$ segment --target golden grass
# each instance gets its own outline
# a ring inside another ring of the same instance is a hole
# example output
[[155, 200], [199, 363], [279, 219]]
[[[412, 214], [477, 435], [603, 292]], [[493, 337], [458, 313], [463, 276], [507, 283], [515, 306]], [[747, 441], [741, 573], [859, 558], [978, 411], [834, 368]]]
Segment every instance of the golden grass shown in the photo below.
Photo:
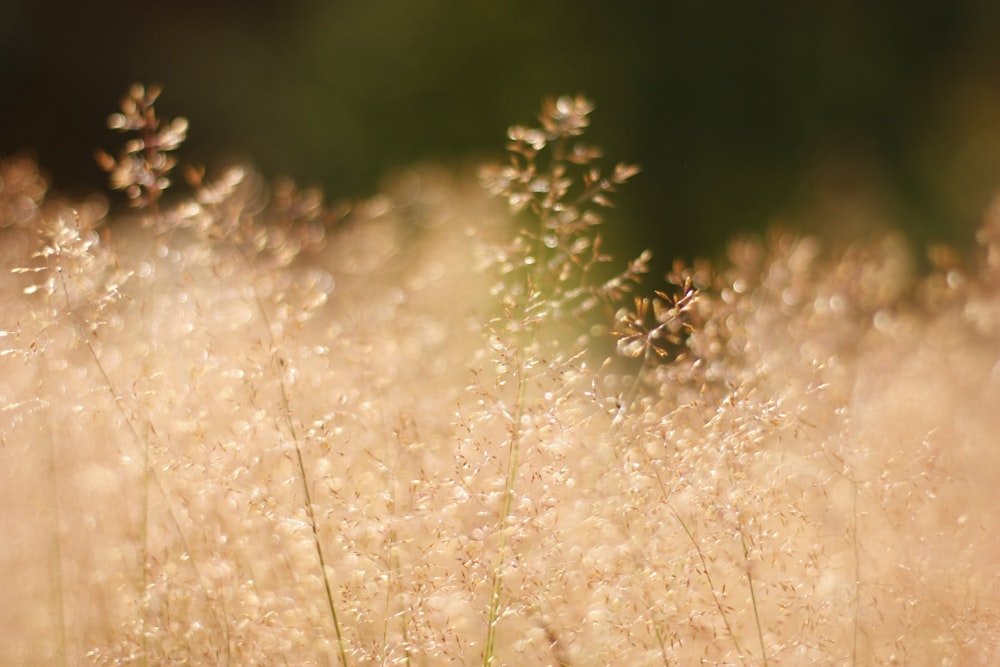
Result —
[[[236, 169], [169, 208], [141, 196], [145, 217], [107, 222], [101, 202], [46, 200], [44, 182], [30, 162], [10, 159], [0, 167], [0, 471], [0, 591], [0, 664], [110, 664], [716, 665], [989, 665], [1000, 651], [997, 500], [1000, 475], [1000, 214], [986, 220], [979, 259], [917, 276], [905, 244], [891, 236], [832, 253], [810, 238], [735, 243], [727, 263], [679, 270], [654, 309], [630, 304], [639, 271], [587, 293], [624, 309], [614, 318], [598, 305], [576, 318], [569, 313], [589, 275], [561, 279], [563, 265], [591, 252], [557, 254], [564, 239], [595, 238], [591, 226], [560, 232], [555, 254], [547, 254], [486, 198], [466, 179], [428, 168], [408, 171], [374, 200], [337, 214], [286, 183], [268, 189], [251, 172]], [[604, 359], [600, 324], [621, 334], [627, 358]], [[542, 117], [590, 112], [560, 99]], [[542, 141], [522, 128], [510, 138], [529, 146]], [[570, 122], [552, 136], [577, 137], [583, 128]], [[509, 198], [512, 191], [491, 171], [489, 185]], [[526, 207], [544, 221], [558, 210]]]

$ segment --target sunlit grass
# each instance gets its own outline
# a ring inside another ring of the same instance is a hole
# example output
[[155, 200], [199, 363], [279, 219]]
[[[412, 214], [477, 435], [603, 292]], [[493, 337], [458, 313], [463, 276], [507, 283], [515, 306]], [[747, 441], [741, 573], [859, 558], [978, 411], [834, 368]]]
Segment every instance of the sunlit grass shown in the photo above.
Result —
[[617, 264], [600, 249], [600, 210], [637, 169], [623, 164], [601, 172], [600, 151], [582, 144], [592, 105], [577, 97], [547, 102], [538, 126], [510, 129], [511, 163], [483, 170], [485, 189], [507, 200], [514, 213], [488, 198], [474, 178], [428, 167], [402, 173], [379, 197], [344, 208], [327, 208], [317, 193], [284, 183], [268, 186], [248, 168], [235, 168], [211, 179], [191, 172], [192, 195], [164, 200], [172, 165], [156, 156], [178, 147], [187, 124], [153, 122], [154, 93], [137, 87], [132, 109], [143, 144], [102, 161], [140, 211], [111, 221], [103, 199], [69, 202], [51, 194], [30, 160], [0, 162], [0, 460], [2, 464], [0, 660], [3, 664], [197, 664], [620, 665], [989, 664], [998, 650], [997, 434], [1000, 430], [1000, 215], [987, 214], [978, 255], [965, 261], [936, 249], [937, 269], [920, 275], [911, 249], [893, 234], [829, 249], [819, 240], [775, 233], [766, 241], [734, 241], [726, 261], [675, 267], [669, 277], [645, 276], [648, 256]]

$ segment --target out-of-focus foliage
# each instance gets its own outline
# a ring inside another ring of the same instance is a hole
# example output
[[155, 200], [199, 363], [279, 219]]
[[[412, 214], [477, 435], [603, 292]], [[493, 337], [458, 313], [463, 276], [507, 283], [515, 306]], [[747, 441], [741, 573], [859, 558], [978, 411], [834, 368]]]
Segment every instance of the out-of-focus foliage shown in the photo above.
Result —
[[322, 184], [331, 198], [371, 194], [385, 171], [421, 160], [478, 158], [497, 155], [494, 138], [512, 118], [523, 118], [539, 98], [569, 90], [600, 101], [606, 121], [593, 138], [611, 153], [643, 165], [644, 172], [611, 220], [626, 232], [613, 239], [630, 256], [644, 244], [622, 238], [671, 239], [656, 261], [667, 262], [673, 253], [696, 254], [718, 250], [734, 230], [759, 229], [773, 222], [855, 232], [899, 220], [918, 238], [970, 239], [1000, 175], [1000, 10], [996, 4], [971, 0], [881, 4], [853, 0], [831, 3], [646, 2], [609, 4], [599, 0], [477, 2], [345, 1], [137, 3], [114, 0], [98, 3], [8, 0], [0, 10], [0, 154], [33, 148], [57, 187], [100, 187], [104, 179], [88, 157], [103, 140], [97, 133], [108, 101], [135, 79], [160, 82], [173, 92], [165, 114], [183, 110], [200, 128], [188, 141], [188, 158], [198, 161], [250, 158], [266, 173]]

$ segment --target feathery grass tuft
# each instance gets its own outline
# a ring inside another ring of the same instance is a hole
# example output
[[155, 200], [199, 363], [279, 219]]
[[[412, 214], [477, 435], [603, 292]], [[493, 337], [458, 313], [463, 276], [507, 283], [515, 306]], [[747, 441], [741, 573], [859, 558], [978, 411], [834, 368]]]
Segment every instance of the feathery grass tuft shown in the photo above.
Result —
[[594, 106], [581, 96], [545, 101], [536, 127], [510, 128], [507, 164], [483, 168], [479, 180], [430, 166], [403, 171], [370, 200], [329, 207], [318, 190], [266, 181], [242, 164], [213, 175], [188, 167], [189, 194], [167, 190], [188, 123], [158, 119], [155, 88], [135, 86], [110, 124], [137, 134], [117, 157], [98, 158], [139, 214], [113, 217], [101, 196], [70, 202], [50, 193], [36, 165], [25, 157], [0, 160], [0, 501], [4, 546], [0, 551], [0, 662], [7, 664], [679, 665], [988, 664], [1000, 648], [998, 541], [995, 435], [1000, 429], [1000, 207], [987, 211], [976, 258], [931, 248], [932, 271], [920, 273], [913, 249], [891, 234], [844, 246], [775, 232], [766, 239], [734, 241], [725, 260], [674, 266], [668, 277], [649, 276], [649, 253], [619, 264], [602, 249], [602, 213], [638, 168], [603, 165], [601, 151], [585, 141]]

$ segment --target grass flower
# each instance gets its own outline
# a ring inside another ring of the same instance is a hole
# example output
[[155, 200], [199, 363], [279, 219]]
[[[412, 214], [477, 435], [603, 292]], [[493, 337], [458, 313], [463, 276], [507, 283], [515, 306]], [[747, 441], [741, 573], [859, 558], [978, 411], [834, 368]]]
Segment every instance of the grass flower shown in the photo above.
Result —
[[136, 134], [118, 156], [98, 159], [140, 214], [112, 219], [101, 198], [70, 202], [50, 194], [35, 164], [21, 157], [0, 161], [0, 504], [2, 511], [0, 661], [5, 664], [680, 665], [989, 664], [999, 649], [996, 492], [1000, 346], [998, 271], [1000, 215], [988, 211], [976, 258], [932, 248], [932, 270], [920, 273], [914, 251], [893, 234], [841, 248], [784, 234], [732, 243], [726, 260], [675, 266], [667, 277], [649, 276], [649, 253], [619, 264], [602, 249], [601, 214], [638, 168], [603, 165], [601, 151], [584, 141], [594, 105], [579, 96], [545, 101], [537, 125], [510, 128], [507, 164], [483, 168], [479, 181], [430, 167], [404, 171], [377, 197], [345, 207], [328, 207], [318, 191], [264, 180], [244, 165], [211, 176], [189, 169], [190, 194], [164, 199], [188, 123], [157, 118], [158, 89], [135, 86], [110, 125]]

